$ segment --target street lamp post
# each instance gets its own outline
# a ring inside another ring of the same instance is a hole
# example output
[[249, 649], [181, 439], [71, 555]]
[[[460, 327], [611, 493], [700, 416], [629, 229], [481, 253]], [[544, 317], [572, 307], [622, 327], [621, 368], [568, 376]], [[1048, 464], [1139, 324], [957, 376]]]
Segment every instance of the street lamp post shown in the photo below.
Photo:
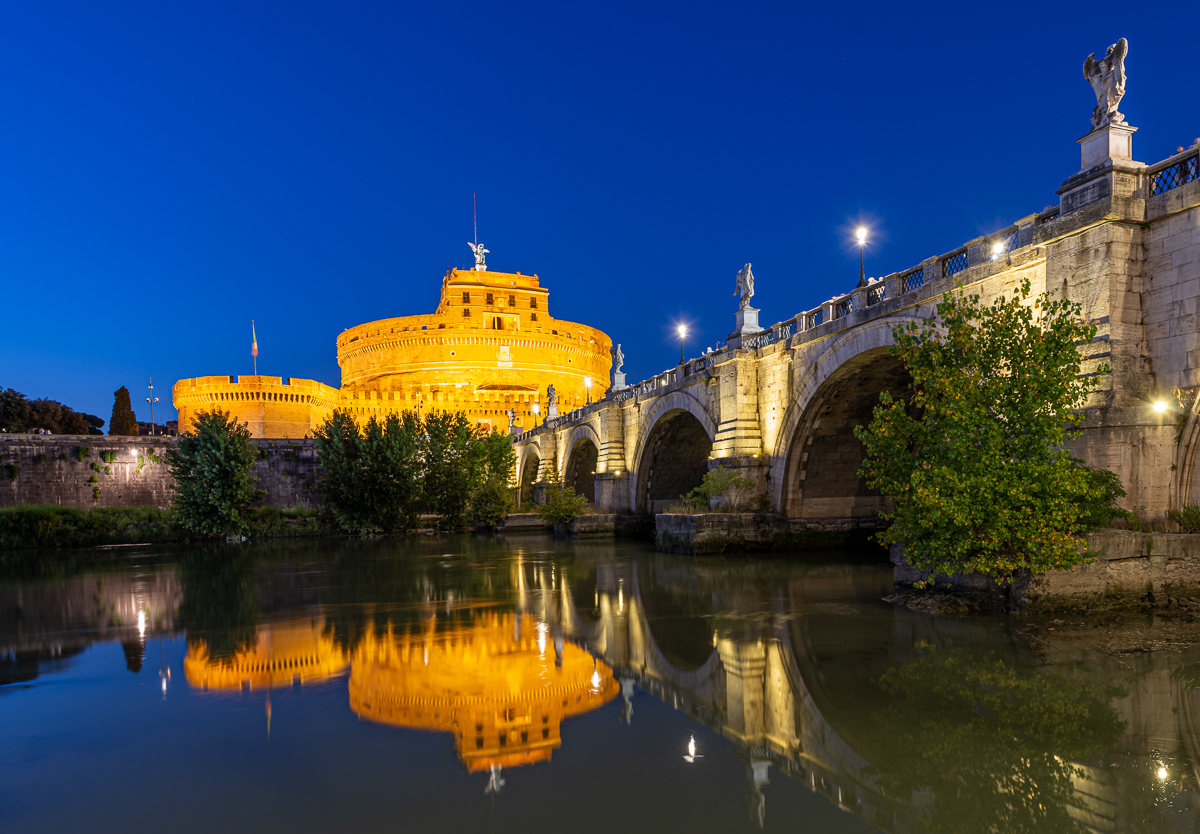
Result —
[[866, 286], [864, 266], [863, 252], [867, 235], [867, 229], [864, 227], [859, 227], [856, 231], [857, 240], [860, 250], [860, 278], [858, 284], [859, 289]]
[[586, 400], [586, 404], [590, 404], [590, 390], [592, 383], [591, 377], [585, 377], [584, 380]]
[[531, 405], [531, 409], [533, 417], [533, 428], [537, 428], [537, 419], [540, 412], [540, 405], [536, 402]]
[[152, 378], [150, 378], [149, 388], [150, 394], [146, 399], [150, 406], [150, 414], [151, 418], [150, 422], [151, 426], [150, 431], [150, 436], [155, 436], [155, 425], [153, 415], [153, 405], [159, 401], [159, 398], [153, 396], [153, 387]]
[[681, 350], [680, 359], [680, 364], [684, 364], [684, 343], [687, 333], [687, 328], [686, 324], [680, 324], [677, 329], [677, 332], [680, 339]]

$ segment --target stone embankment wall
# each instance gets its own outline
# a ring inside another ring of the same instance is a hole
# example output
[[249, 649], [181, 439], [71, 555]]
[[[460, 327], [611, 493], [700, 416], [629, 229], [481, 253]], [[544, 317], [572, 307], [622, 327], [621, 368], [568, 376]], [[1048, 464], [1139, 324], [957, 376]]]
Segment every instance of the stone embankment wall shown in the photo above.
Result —
[[[1145, 597], [1150, 593], [1165, 603], [1168, 598], [1200, 597], [1200, 535], [1173, 533], [1142, 533], [1119, 530], [1102, 530], [1088, 535], [1088, 549], [1094, 556], [1093, 563], [1077, 565], [1070, 571], [1054, 571], [1032, 579], [1027, 592], [1030, 606], [1098, 602], [1114, 598]], [[902, 586], [926, 580], [928, 574], [908, 565], [900, 548], [893, 547], [891, 553], [895, 581]], [[991, 592], [996, 590], [994, 583], [978, 573], [939, 578], [938, 583], [969, 591]]]
[[684, 514], [661, 513], [655, 516], [655, 534], [656, 550], [684, 554], [704, 554], [766, 550], [811, 549], [815, 547], [838, 547], [864, 542], [881, 525], [877, 518], [856, 519], [852, 518], [791, 519], [772, 513], [706, 513]]
[[[168, 506], [174, 497], [174, 482], [165, 463], [166, 451], [175, 445], [175, 438], [0, 434], [0, 507], [34, 504], [53, 504], [78, 508], [152, 506]], [[316, 452], [313, 440], [264, 439], [253, 441], [260, 449], [261, 458], [252, 471], [268, 494], [262, 504], [288, 507], [298, 505], [312, 507], [321, 505], [316, 487]]]

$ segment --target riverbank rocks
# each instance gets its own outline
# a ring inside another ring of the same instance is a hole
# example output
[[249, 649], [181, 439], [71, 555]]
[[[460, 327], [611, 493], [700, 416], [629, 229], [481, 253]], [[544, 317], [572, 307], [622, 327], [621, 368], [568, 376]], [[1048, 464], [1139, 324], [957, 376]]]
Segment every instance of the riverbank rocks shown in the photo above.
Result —
[[923, 595], [933, 593], [992, 600], [992, 607], [1032, 613], [1063, 611], [1109, 611], [1147, 609], [1176, 609], [1181, 617], [1200, 615], [1200, 534], [1146, 533], [1118, 530], [1101, 530], [1088, 535], [1087, 556], [1091, 562], [1078, 564], [1070, 570], [1054, 571], [1014, 584], [1011, 592], [979, 573], [936, 577], [932, 592], [915, 589], [913, 585], [927, 580], [929, 575], [908, 565], [901, 548], [894, 546], [890, 552], [898, 594], [888, 600], [918, 610], [947, 607], [937, 602], [919, 602]]

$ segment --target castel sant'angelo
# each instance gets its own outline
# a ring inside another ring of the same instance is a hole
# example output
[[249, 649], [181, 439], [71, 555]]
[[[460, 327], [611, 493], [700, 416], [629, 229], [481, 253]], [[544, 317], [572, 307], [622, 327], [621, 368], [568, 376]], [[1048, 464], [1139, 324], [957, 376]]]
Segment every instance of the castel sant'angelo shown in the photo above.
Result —
[[191, 426], [197, 413], [215, 408], [232, 413], [255, 437], [306, 438], [337, 408], [349, 411], [361, 421], [409, 409], [460, 411], [485, 428], [508, 429], [508, 410], [515, 412], [516, 425], [527, 429], [548, 415], [547, 388], [554, 385], [560, 414], [605, 395], [609, 380], [611, 339], [604, 333], [588, 326], [554, 319], [550, 314], [548, 290], [540, 285], [538, 276], [488, 271], [479, 245], [474, 270], [448, 269], [443, 279], [439, 304], [433, 314], [382, 319], [345, 330], [337, 338], [337, 357], [343, 380], [340, 389], [313, 380], [270, 376], [210, 376], [179, 380], [172, 389], [181, 431]]

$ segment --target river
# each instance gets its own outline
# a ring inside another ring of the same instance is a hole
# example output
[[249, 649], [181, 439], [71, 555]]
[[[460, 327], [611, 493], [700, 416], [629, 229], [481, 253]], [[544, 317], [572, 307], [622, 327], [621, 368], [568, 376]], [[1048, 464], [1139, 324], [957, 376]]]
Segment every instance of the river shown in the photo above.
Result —
[[673, 832], [1196, 831], [1200, 743], [1200, 651], [1191, 640], [1154, 640], [1155, 616], [1107, 630], [1100, 641], [1093, 621], [1040, 624], [1004, 617], [936, 618], [883, 603], [892, 588], [890, 566], [876, 554], [810, 553], [768, 558], [666, 556], [627, 541], [564, 541], [530, 536], [358, 540], [325, 539], [215, 548], [129, 548], [88, 555], [39, 554], [0, 578], [0, 831], [338, 831]]

